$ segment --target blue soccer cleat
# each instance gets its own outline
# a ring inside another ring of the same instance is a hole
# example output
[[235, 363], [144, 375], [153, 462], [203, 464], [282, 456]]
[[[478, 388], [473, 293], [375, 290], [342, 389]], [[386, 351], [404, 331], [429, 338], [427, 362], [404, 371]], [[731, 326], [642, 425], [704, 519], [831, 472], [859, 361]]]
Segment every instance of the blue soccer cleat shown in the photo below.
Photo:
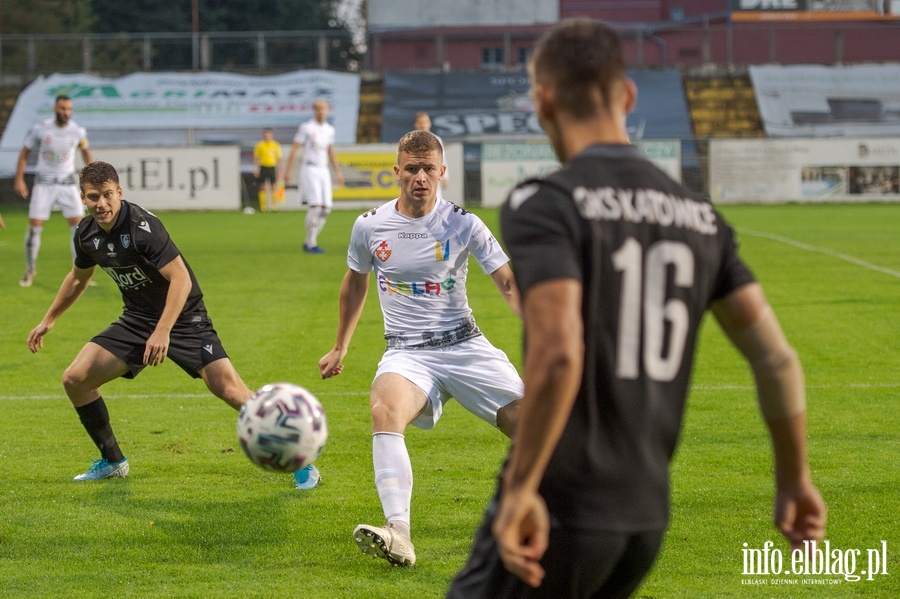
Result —
[[318, 470], [314, 465], [310, 464], [304, 468], [299, 470], [294, 473], [294, 477], [296, 484], [295, 488], [301, 490], [307, 490], [316, 487], [320, 481], [320, 474]]
[[122, 461], [112, 463], [103, 458], [98, 459], [94, 461], [88, 471], [73, 478], [73, 480], [77, 481], [100, 480], [113, 477], [118, 477], [122, 478], [126, 477], [130, 469], [127, 459], [123, 457]]

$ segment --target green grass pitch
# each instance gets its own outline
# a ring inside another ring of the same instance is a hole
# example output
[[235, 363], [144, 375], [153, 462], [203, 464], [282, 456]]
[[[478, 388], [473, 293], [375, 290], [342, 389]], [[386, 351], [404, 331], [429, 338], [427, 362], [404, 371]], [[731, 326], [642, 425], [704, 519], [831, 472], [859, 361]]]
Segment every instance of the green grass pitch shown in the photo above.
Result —
[[[57, 213], [46, 226], [34, 287], [20, 289], [25, 210], [4, 208], [7, 229], [0, 238], [0, 597], [216, 597], [439, 598], [463, 561], [507, 446], [504, 438], [452, 403], [434, 431], [409, 430], [407, 437], [414, 468], [413, 532], [419, 563], [412, 569], [397, 569], [362, 555], [350, 540], [357, 523], [381, 523], [382, 517], [373, 481], [367, 391], [384, 342], [376, 293], [371, 292], [341, 377], [320, 381], [315, 363], [332, 344], [349, 231], [357, 210], [332, 213], [320, 240], [327, 255], [302, 254], [303, 214], [165, 213], [160, 215], [198, 276], [215, 326], [240, 373], [251, 387], [284, 380], [307, 386], [324, 402], [331, 438], [318, 462], [324, 482], [312, 492], [294, 492], [290, 477], [257, 470], [241, 453], [235, 438], [236, 414], [171, 363], [146, 371], [135, 381], [114, 381], [104, 388], [116, 433], [133, 469], [128, 479], [78, 485], [69, 479], [87, 468], [96, 452], [62, 391], [60, 375], [82, 345], [121, 313], [121, 297], [106, 275], [60, 320], [38, 355], [29, 354], [24, 339], [47, 309], [68, 267], [67, 228]], [[738, 230], [743, 255], [763, 283], [789, 337], [802, 358], [807, 379], [811, 465], [830, 512], [828, 539], [844, 563], [859, 549], [856, 572], [866, 569], [867, 550], [886, 547], [886, 572], [853, 583], [840, 576], [747, 576], [741, 551], [771, 541], [787, 556], [788, 550], [771, 524], [771, 455], [746, 368], [711, 321], [704, 326], [682, 440], [673, 467], [672, 520], [660, 558], [637, 597], [900, 597], [900, 493], [900, 206], [892, 204], [843, 205], [732, 206], [722, 210]], [[470, 302], [487, 337], [520, 365], [520, 326], [475, 263], [470, 268]], [[496, 232], [497, 211], [477, 211]]]

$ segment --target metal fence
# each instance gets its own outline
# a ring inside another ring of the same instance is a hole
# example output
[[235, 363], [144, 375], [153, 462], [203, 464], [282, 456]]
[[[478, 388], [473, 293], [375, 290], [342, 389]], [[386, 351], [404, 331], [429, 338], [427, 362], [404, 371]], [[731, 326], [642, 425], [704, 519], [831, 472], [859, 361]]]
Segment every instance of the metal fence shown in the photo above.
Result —
[[346, 33], [339, 31], [259, 31], [253, 32], [163, 33], [129, 34], [56, 34], [36, 35], [16, 34], [0, 35], [0, 82], [21, 85], [29, 82], [39, 75], [70, 72], [87, 72], [105, 76], [116, 76], [141, 71], [211, 71], [273, 72], [307, 68], [353, 70], [357, 67], [351, 42]]

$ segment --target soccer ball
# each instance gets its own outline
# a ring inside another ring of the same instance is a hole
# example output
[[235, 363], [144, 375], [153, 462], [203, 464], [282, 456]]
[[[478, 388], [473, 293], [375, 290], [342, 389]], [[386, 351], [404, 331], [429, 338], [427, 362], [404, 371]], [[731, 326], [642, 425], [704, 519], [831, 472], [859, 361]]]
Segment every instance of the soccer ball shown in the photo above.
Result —
[[326, 442], [328, 434], [325, 412], [322, 406], [312, 393], [302, 387], [288, 383], [275, 383], [261, 387], [241, 409], [237, 424], [237, 433], [243, 452], [253, 463], [265, 469], [280, 472], [295, 472], [309, 465], [318, 457]]

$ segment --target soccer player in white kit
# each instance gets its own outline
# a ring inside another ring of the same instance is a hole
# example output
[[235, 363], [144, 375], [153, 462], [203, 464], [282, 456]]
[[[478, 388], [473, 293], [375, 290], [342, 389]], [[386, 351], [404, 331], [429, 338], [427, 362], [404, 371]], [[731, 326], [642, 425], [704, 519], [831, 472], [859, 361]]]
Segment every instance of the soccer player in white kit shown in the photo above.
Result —
[[[85, 129], [72, 120], [73, 107], [71, 97], [60, 95], [55, 98], [54, 117], [35, 124], [26, 137], [19, 155], [14, 183], [15, 192], [26, 200], [30, 195], [25, 179], [25, 171], [30, 153], [37, 148], [38, 156], [29, 209], [29, 222], [24, 241], [26, 270], [19, 284], [24, 287], [30, 287], [36, 274], [36, 264], [41, 242], [43, 226], [49, 218], [54, 205], [59, 206], [68, 223], [72, 236], [84, 213], [75, 168], [75, 150], [79, 149], [85, 164], [93, 162]], [[74, 243], [70, 247], [74, 261], [75, 254]]]
[[347, 261], [349, 268], [341, 285], [336, 345], [318, 362], [323, 379], [339, 374], [367, 295], [369, 274], [375, 272], [385, 327], [386, 348], [370, 390], [375, 480], [387, 526], [358, 525], [353, 538], [363, 552], [401, 566], [412, 566], [416, 559], [410, 536], [412, 469], [404, 438], [405, 429], [410, 424], [430, 430], [441, 416], [443, 404], [452, 397], [479, 418], [511, 437], [524, 384], [505, 354], [488, 342], [477, 327], [467, 300], [466, 285], [469, 255], [474, 257], [484, 272], [490, 276], [513, 311], [519, 314], [518, 293], [507, 256], [479, 217], [437, 196], [443, 172], [441, 144], [432, 133], [412, 130], [398, 144], [398, 165], [393, 166], [401, 187], [400, 197], [358, 217], [352, 229]]
[[292, 143], [285, 172], [285, 183], [289, 183], [296, 152], [302, 147], [303, 160], [298, 188], [300, 203], [309, 204], [305, 221], [306, 234], [303, 248], [306, 253], [320, 254], [325, 252], [318, 245], [317, 238], [325, 224], [333, 204], [331, 175], [329, 165], [334, 169], [337, 185], [343, 186], [343, 175], [335, 154], [335, 128], [326, 121], [330, 106], [325, 100], [320, 98], [313, 103], [314, 118], [305, 122], [299, 126]]

